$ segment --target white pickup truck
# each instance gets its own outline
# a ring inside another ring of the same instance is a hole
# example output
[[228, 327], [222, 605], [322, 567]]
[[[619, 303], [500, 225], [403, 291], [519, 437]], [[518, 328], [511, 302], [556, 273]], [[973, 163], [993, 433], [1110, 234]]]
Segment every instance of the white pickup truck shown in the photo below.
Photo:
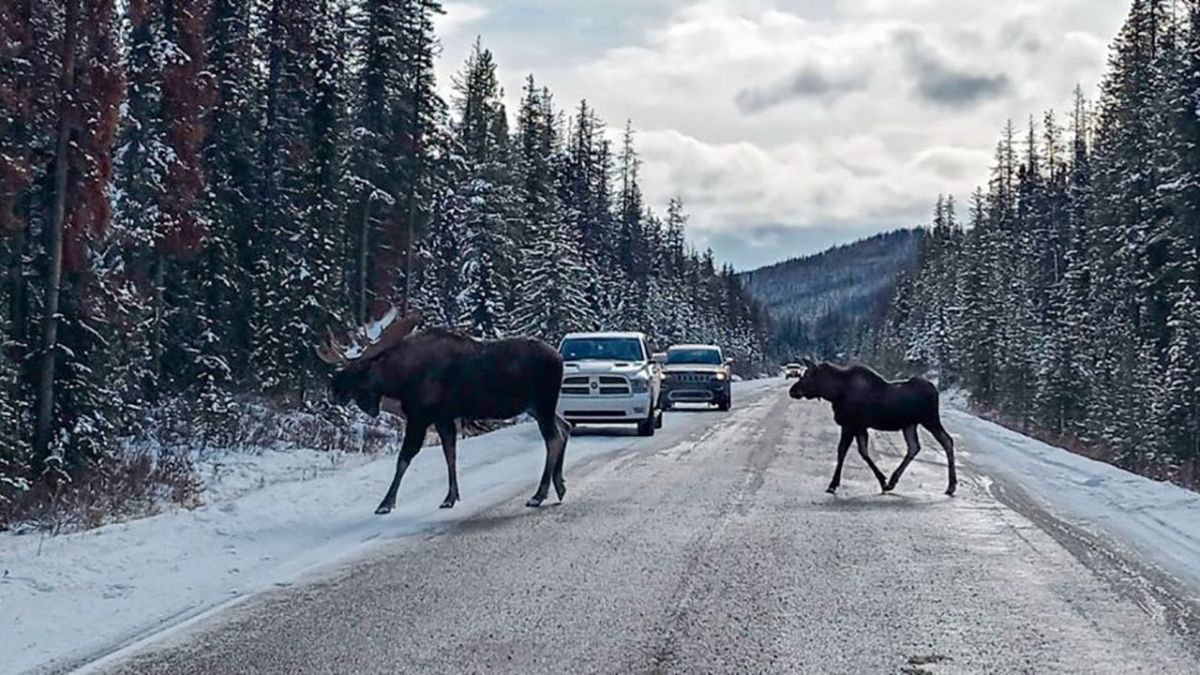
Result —
[[564, 361], [564, 376], [559, 405], [559, 414], [571, 424], [636, 424], [639, 436], [652, 436], [662, 424], [661, 412], [657, 408], [660, 386], [659, 366], [654, 361], [645, 335], [640, 333], [597, 332], [568, 334], [561, 342], [559, 349]]

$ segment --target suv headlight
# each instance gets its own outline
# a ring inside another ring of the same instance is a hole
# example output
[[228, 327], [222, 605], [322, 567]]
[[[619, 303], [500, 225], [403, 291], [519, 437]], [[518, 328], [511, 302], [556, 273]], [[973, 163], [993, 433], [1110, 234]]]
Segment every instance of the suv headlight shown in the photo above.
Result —
[[643, 394], [649, 392], [649, 381], [644, 379], [637, 378], [635, 379], [631, 379], [630, 383], [631, 387], [631, 392], [635, 394]]
[[727, 378], [726, 374], [722, 372], [719, 372], [715, 374], [715, 379], [718, 381], [723, 381]]

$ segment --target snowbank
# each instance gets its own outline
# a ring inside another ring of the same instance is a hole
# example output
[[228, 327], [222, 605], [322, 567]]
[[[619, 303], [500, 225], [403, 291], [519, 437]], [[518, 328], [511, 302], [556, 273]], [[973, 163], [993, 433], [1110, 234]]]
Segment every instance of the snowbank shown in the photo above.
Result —
[[[0, 604], [4, 617], [0, 647], [0, 673], [75, 664], [241, 600], [258, 590], [289, 581], [306, 572], [365, 552], [368, 547], [396, 538], [446, 527], [492, 505], [533, 494], [545, 456], [535, 425], [523, 424], [459, 442], [459, 479], [464, 501], [449, 512], [437, 509], [447, 487], [441, 449], [427, 447], [409, 468], [400, 491], [399, 508], [386, 518], [372, 515], [391, 478], [395, 458], [334, 455], [307, 450], [221, 457], [205, 461], [205, 506], [192, 511], [177, 510], [141, 520], [58, 537], [0, 535]], [[630, 435], [573, 437], [568, 450], [568, 483], [571, 466], [646, 442], [671, 443], [712, 419], [702, 415], [669, 415], [660, 439], [641, 439]], [[778, 380], [735, 384], [740, 397], [782, 386]]]
[[1169, 484], [1148, 479], [1025, 436], [951, 406], [943, 411], [948, 428], [961, 438], [970, 463], [994, 475], [1009, 479], [1022, 487], [1052, 513], [1128, 546], [1200, 593], [1200, 494]]

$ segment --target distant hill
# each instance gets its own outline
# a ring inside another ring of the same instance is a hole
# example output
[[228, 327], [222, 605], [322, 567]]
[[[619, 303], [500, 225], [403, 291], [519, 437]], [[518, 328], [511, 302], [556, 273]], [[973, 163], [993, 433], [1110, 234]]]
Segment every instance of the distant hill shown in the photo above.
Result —
[[741, 278], [752, 294], [766, 305], [777, 325], [776, 340], [781, 359], [805, 354], [830, 357], [857, 348], [869, 328], [881, 321], [891, 298], [899, 272], [915, 264], [922, 232], [916, 229], [902, 229], [868, 238], [814, 255], [790, 260], [742, 274]]

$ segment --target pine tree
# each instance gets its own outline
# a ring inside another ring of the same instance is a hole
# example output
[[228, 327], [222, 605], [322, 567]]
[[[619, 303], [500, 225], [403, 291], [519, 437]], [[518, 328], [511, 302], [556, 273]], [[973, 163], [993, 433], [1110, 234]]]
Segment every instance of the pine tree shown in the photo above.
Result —
[[127, 58], [130, 87], [118, 156], [117, 199], [118, 225], [126, 264], [144, 274], [143, 291], [149, 298], [151, 367], [145, 393], [156, 398], [167, 389], [181, 389], [195, 374], [192, 368], [197, 342], [203, 339], [205, 318], [192, 303], [197, 296], [195, 277], [189, 272], [204, 244], [208, 222], [198, 206], [207, 184], [202, 153], [214, 88], [206, 69], [206, 31], [209, 25], [207, 0], [187, 2], [151, 2], [130, 4], [131, 45]]
[[549, 92], [536, 86], [532, 76], [527, 80], [519, 118], [520, 171], [520, 192], [523, 203], [521, 214], [525, 236], [525, 253], [521, 265], [522, 274], [516, 323], [519, 332], [554, 341], [569, 331], [588, 325], [586, 298], [582, 290], [584, 270], [572, 254], [581, 246], [566, 222], [558, 187], [563, 165]]
[[[649, 290], [649, 267], [648, 252], [644, 246], [643, 218], [645, 211], [639, 179], [640, 163], [634, 144], [634, 134], [632, 122], [627, 122], [622, 142], [618, 168], [620, 179], [620, 191], [617, 197], [617, 219], [618, 227], [616, 245], [617, 257], [625, 284], [625, 290], [621, 297], [618, 313], [619, 321], [626, 326], [646, 326], [650, 320], [646, 312]], [[703, 276], [706, 281], [713, 275], [707, 273]]]
[[213, 0], [209, 24], [207, 53], [216, 88], [203, 155], [209, 174], [205, 211], [209, 224], [203, 255], [195, 270], [205, 322], [200, 350], [207, 365], [201, 368], [210, 400], [205, 407], [222, 408], [222, 391], [238, 383], [225, 381], [223, 373], [228, 371], [229, 379], [246, 380], [253, 333], [251, 321], [255, 311], [252, 276], [257, 228], [255, 201], [258, 177], [259, 125], [262, 112], [261, 51], [257, 43], [260, 33], [253, 14], [257, 3], [240, 0]]
[[1171, 332], [1165, 385], [1167, 406], [1162, 417], [1165, 440], [1176, 459], [1190, 466], [1190, 474], [1184, 477], [1188, 480], [1200, 480], [1200, 303], [1190, 285], [1184, 285], [1174, 304], [1173, 314], [1169, 322]]
[[454, 271], [461, 276], [462, 289], [457, 301], [457, 324], [470, 334], [484, 338], [496, 338], [509, 333], [510, 319], [505, 299], [515, 258], [512, 239], [512, 220], [517, 211], [511, 172], [506, 114], [492, 54], [477, 41], [473, 51], [455, 83], [457, 116], [456, 140], [463, 153], [464, 164], [453, 190], [461, 207], [458, 217], [462, 225], [461, 244], [461, 266]]
[[37, 237], [30, 236], [31, 229], [44, 226], [42, 217], [49, 167], [53, 164], [60, 116], [58, 59], [59, 39], [55, 15], [63, 9], [55, 3], [24, 2], [0, 4], [0, 261], [6, 274], [0, 287], [0, 506], [7, 492], [25, 489], [31, 476], [30, 433], [23, 420], [32, 409], [28, 382], [22, 379], [18, 366], [41, 340], [35, 333], [35, 322], [29, 319], [32, 290], [28, 265]]
[[382, 0], [366, 4], [357, 20], [357, 42], [362, 45], [364, 62], [360, 74], [355, 151], [351, 180], [355, 195], [351, 212], [353, 252], [352, 267], [354, 314], [361, 321], [398, 296], [405, 303], [413, 289], [415, 245], [431, 215], [433, 198], [437, 194], [435, 158], [437, 154], [436, 131], [444, 125], [445, 104], [437, 94], [433, 63], [436, 41], [433, 32], [433, 17], [443, 10], [436, 0]]
[[60, 102], [52, 188], [53, 209], [45, 241], [46, 265], [40, 281], [43, 286], [41, 357], [36, 380], [37, 410], [34, 443], [35, 470], [50, 472], [75, 470], [109, 450], [114, 441], [112, 423], [121, 421], [108, 416], [114, 399], [104, 370], [93, 367], [104, 358], [102, 319], [90, 313], [88, 302], [93, 294], [87, 252], [106, 238], [111, 214], [106, 192], [112, 175], [111, 148], [116, 131], [123, 81], [117, 54], [115, 13], [112, 0], [66, 0], [61, 35], [62, 55], [59, 65]]
[[262, 179], [258, 190], [259, 232], [255, 245], [258, 253], [253, 263], [255, 362], [260, 385], [269, 390], [296, 388], [303, 396], [322, 369], [309, 348], [327, 326], [337, 322], [345, 295], [341, 270], [344, 214], [343, 189], [346, 181], [344, 96], [339, 80], [346, 68], [338, 49], [344, 47], [344, 33], [337, 24], [345, 19], [344, 11], [328, 1], [273, 0], [266, 18], [268, 45], [267, 92], [260, 159]]

